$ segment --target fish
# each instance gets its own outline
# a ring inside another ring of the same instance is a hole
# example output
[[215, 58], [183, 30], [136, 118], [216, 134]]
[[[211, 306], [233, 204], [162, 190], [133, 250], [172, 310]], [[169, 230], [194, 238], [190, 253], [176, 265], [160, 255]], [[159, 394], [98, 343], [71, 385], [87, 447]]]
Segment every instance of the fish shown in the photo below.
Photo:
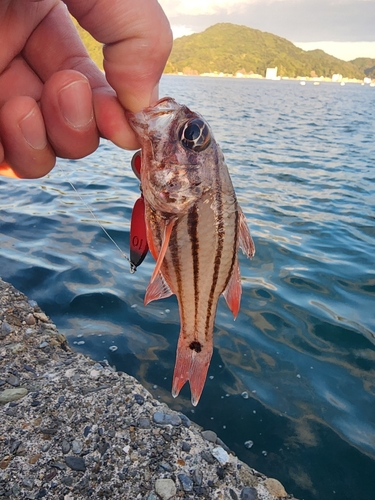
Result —
[[156, 262], [144, 299], [145, 304], [176, 294], [181, 322], [172, 386], [172, 396], [177, 397], [186, 382], [190, 383], [192, 405], [197, 406], [204, 387], [213, 351], [214, 324], [219, 297], [222, 293], [235, 319], [239, 311], [242, 290], [238, 256], [239, 246], [247, 257], [252, 258], [255, 252], [255, 247], [243, 212], [239, 205], [222, 151], [214, 138], [210, 125], [201, 115], [180, 104], [170, 97], [166, 97], [137, 113], [126, 111], [126, 116], [141, 145], [141, 160], [140, 177], [146, 229], [147, 245]]

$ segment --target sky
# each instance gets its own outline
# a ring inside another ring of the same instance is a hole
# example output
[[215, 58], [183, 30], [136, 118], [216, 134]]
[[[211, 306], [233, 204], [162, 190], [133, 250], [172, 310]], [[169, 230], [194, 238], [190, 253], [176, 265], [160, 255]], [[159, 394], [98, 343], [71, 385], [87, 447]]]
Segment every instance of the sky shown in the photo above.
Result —
[[287, 39], [304, 50], [320, 49], [343, 60], [351, 60], [357, 57], [370, 57], [375, 58], [375, 0], [159, 0], [170, 21], [175, 38], [201, 31], [217, 23], [224, 22], [245, 25], [249, 27], [272, 33]]

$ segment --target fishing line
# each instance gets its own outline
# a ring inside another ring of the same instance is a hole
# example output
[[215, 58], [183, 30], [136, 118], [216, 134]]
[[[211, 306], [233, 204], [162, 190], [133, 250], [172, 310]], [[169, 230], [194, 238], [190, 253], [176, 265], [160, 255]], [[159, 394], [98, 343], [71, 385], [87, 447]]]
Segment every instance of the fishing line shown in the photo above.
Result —
[[69, 179], [67, 174], [64, 171], [60, 165], [56, 164], [56, 165], [60, 170], [84, 206], [88, 211], [92, 217], [102, 230], [109, 239], [115, 246], [121, 254], [130, 265], [130, 272], [133, 274], [136, 270], [136, 266], [132, 263], [130, 259], [126, 254], [120, 247], [113, 238], [108, 232], [96, 216], [91, 207], [85, 202], [83, 198], [74, 185]]

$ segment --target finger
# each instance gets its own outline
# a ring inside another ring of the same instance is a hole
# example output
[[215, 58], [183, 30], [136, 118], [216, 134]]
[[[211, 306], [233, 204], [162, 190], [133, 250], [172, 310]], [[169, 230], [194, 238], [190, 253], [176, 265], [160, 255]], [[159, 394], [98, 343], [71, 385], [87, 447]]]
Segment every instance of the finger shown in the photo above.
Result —
[[38, 77], [22, 57], [16, 57], [11, 63], [4, 72], [0, 73], [0, 107], [8, 100], [13, 97], [19, 95], [27, 95], [38, 101], [40, 98], [43, 85], [41, 81]]
[[87, 76], [93, 91], [93, 98], [96, 122], [101, 136], [107, 138], [121, 147], [128, 149], [137, 149], [139, 145], [133, 131], [126, 120], [123, 108], [117, 99], [115, 91], [109, 85], [104, 75], [90, 59], [64, 6], [60, 3], [50, 11], [48, 15], [38, 26], [29, 38], [23, 53], [27, 61], [43, 81], [48, 80], [55, 72], [72, 68]]
[[50, 142], [57, 156], [75, 159], [90, 155], [99, 145], [99, 135], [94, 118], [91, 86], [86, 77], [77, 71], [65, 70], [54, 74], [44, 85], [41, 100], [41, 108]]
[[78, 2], [74, 0], [65, 0], [70, 11], [83, 27], [87, 30], [99, 41], [105, 44], [104, 51], [104, 67], [108, 81], [115, 90], [122, 105], [132, 111], [138, 111], [142, 108], [149, 105], [157, 98], [157, 86], [172, 46], [172, 36], [169, 23], [160, 5], [157, 0], [128, 0], [120, 2], [116, 0], [88, 0], [84, 2]]
[[4, 160], [12, 169], [17, 176], [23, 178], [37, 178], [46, 175], [53, 167], [55, 163], [55, 156], [48, 143], [43, 120], [40, 110], [35, 100], [30, 97], [24, 96], [18, 96], [9, 100], [0, 110], [0, 135], [4, 152]]

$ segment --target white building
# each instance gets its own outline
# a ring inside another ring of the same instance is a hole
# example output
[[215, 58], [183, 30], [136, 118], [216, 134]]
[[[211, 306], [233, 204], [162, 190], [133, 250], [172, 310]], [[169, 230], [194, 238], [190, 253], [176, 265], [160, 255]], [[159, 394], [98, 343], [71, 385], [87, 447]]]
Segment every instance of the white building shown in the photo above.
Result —
[[280, 78], [277, 77], [277, 72], [278, 68], [276, 67], [272, 68], [267, 68], [266, 71], [266, 79], [276, 80]]

